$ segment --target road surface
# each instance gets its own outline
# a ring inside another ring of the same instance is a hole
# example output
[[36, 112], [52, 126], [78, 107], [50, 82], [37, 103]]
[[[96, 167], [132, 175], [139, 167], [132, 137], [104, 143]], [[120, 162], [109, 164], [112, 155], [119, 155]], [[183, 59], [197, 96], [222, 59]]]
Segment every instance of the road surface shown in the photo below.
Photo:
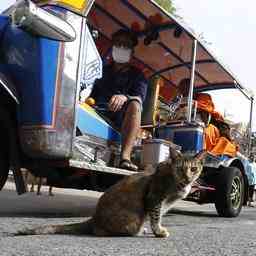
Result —
[[26, 227], [30, 229], [39, 225], [69, 223], [83, 221], [93, 213], [97, 199], [101, 194], [89, 191], [67, 190], [53, 188], [54, 197], [49, 197], [47, 193], [47, 188], [43, 187], [43, 195], [37, 196], [33, 193], [28, 193], [18, 197], [15, 192], [13, 183], [8, 182], [5, 187], [0, 193], [0, 256], [46, 256], [50, 255], [59, 256], [85, 256], [89, 255], [94, 256], [106, 255], [117, 256], [135, 255], [156, 256], [205, 256], [241, 256], [245, 255], [252, 256], [256, 255], [256, 209], [252, 208], [244, 207], [239, 217], [235, 218], [221, 218], [217, 216], [215, 209], [213, 205], [208, 205], [200, 206], [196, 204], [182, 201], [177, 204], [174, 209], [163, 218], [163, 223], [167, 227], [171, 234], [169, 238], [165, 239], [154, 238], [147, 223], [146, 227], [148, 230], [146, 234], [140, 237], [130, 238], [119, 237], [115, 238], [101, 238], [86, 236], [58, 235], [12, 237], [10, 234]]

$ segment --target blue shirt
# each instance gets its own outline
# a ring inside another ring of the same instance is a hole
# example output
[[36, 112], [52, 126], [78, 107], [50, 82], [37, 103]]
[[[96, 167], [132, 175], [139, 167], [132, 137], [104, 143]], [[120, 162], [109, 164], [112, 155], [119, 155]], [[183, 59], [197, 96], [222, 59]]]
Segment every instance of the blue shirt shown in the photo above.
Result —
[[112, 96], [116, 94], [122, 94], [128, 96], [139, 96], [143, 102], [146, 96], [148, 84], [142, 72], [136, 68], [132, 66], [116, 71], [114, 70], [113, 65], [108, 65], [103, 68], [103, 75], [101, 79], [96, 80], [90, 97], [94, 98], [96, 102], [96, 105], [104, 103], [108, 103]]

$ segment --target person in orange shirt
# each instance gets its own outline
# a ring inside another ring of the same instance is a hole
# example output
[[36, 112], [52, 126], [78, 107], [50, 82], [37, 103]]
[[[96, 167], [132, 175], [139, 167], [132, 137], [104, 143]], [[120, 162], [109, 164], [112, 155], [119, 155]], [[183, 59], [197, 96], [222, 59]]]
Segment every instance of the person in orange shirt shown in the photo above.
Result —
[[223, 155], [227, 155], [231, 157], [236, 156], [237, 150], [237, 145], [231, 141], [230, 130], [229, 125], [224, 122], [224, 119], [220, 113], [214, 111], [215, 106], [210, 95], [205, 93], [198, 93], [195, 98], [197, 102], [197, 106], [198, 112], [203, 122], [206, 126], [204, 133], [204, 148], [210, 153], [216, 156]]

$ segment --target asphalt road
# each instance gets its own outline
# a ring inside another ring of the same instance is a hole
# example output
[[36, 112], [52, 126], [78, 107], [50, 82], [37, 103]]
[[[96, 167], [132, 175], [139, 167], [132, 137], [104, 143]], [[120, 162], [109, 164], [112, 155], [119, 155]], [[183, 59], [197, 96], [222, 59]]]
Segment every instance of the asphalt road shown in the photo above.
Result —
[[0, 192], [0, 256], [14, 255], [25, 256], [46, 256], [50, 255], [59, 256], [93, 255], [92, 256], [106, 255], [117, 256], [136, 255], [155, 256], [160, 255], [177, 256], [199, 256], [203, 255], [212, 256], [241, 256], [245, 255], [252, 256], [256, 256], [256, 208], [252, 208], [244, 207], [239, 217], [235, 218], [221, 218], [217, 216], [215, 209], [213, 205], [208, 205], [200, 206], [196, 204], [182, 201], [178, 203], [172, 211], [163, 218], [163, 223], [171, 233], [170, 237], [166, 239], [154, 238], [147, 223], [146, 228], [149, 230], [143, 236], [131, 238], [101, 238], [86, 236], [58, 235], [12, 237], [10, 234], [26, 227], [32, 228], [38, 226], [52, 223], [57, 224], [77, 222], [82, 221], [93, 213], [99, 193], [85, 191], [54, 189], [55, 197], [48, 197], [46, 186], [44, 187], [42, 196], [37, 196], [33, 193], [28, 193], [21, 196], [17, 196], [12, 183], [7, 183], [6, 187]]

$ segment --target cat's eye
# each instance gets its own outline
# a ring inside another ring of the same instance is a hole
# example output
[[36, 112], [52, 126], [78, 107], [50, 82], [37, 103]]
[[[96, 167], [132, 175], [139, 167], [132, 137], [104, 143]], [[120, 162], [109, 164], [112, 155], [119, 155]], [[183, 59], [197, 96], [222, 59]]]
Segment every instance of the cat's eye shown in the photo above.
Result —
[[193, 172], [197, 171], [198, 168], [196, 167], [191, 167], [191, 171]]

